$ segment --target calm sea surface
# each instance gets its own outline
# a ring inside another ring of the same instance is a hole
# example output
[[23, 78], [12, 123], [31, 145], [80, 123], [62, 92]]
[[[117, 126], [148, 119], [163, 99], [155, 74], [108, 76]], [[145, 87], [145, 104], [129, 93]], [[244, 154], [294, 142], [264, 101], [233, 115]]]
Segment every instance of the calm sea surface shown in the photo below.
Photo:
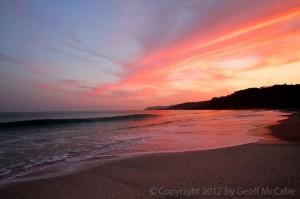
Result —
[[91, 160], [105, 155], [116, 154], [144, 153], [197, 150], [219, 148], [255, 142], [261, 138], [248, 135], [247, 132], [260, 126], [271, 124], [286, 117], [284, 113], [279, 111], [259, 111], [251, 110], [231, 111], [227, 110], [221, 111], [169, 111], [125, 111], [103, 112], [56, 112], [22, 113], [0, 113], [0, 184], [29, 173], [60, 164], [74, 163]]

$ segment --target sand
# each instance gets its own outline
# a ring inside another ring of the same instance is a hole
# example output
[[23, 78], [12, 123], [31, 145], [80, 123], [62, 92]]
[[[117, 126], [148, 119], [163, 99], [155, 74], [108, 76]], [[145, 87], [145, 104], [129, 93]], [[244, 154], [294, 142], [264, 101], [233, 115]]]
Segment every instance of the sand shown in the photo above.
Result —
[[300, 113], [298, 112], [299, 113], [295, 113], [292, 115], [287, 119], [280, 121], [280, 123], [279, 124], [270, 126], [269, 128], [272, 132], [274, 136], [278, 137], [280, 139], [285, 141], [300, 142]]
[[15, 184], [0, 189], [0, 198], [77, 198], [195, 198], [300, 198], [300, 158], [299, 154], [300, 144], [294, 138], [292, 139], [286, 132], [293, 132], [293, 136], [300, 132], [299, 123], [299, 118], [292, 117], [288, 120], [284, 120], [280, 124], [270, 127], [274, 134], [284, 140], [292, 140], [296, 142], [286, 142], [275, 144], [250, 144], [239, 146], [212, 150], [188, 152], [157, 154], [151, 154], [114, 161], [91, 169], [74, 173], [70, 175], [47, 179], [44, 179]]

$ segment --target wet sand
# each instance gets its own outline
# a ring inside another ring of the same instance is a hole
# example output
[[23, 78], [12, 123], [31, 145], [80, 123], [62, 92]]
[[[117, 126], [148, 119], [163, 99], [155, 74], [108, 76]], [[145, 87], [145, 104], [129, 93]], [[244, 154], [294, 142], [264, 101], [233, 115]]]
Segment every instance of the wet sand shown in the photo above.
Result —
[[239, 146], [220, 149], [190, 152], [155, 154], [146, 155], [115, 161], [87, 170], [78, 172], [70, 175], [47, 179], [36, 180], [8, 186], [0, 189], [0, 198], [105, 198], [167, 198], [171, 197], [176, 198], [300, 198], [300, 157], [299, 153], [300, 149], [300, 144], [286, 132], [292, 132], [296, 137], [299, 132], [299, 118], [291, 117], [287, 120], [281, 121], [281, 123], [270, 127], [275, 136], [279, 137], [283, 140], [292, 140], [295, 142], [286, 142], [275, 144], [250, 144]]
[[272, 132], [274, 136], [278, 137], [280, 139], [285, 141], [296, 142], [300, 142], [300, 113], [298, 112], [299, 113], [295, 113], [292, 115], [287, 119], [280, 121], [280, 123], [279, 124], [270, 126], [269, 128]]

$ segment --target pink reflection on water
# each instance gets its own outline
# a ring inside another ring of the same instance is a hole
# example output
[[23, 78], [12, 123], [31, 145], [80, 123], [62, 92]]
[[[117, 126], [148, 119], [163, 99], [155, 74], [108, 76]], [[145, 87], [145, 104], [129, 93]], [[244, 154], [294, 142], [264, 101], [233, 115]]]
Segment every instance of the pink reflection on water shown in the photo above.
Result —
[[[263, 135], [256, 133], [249, 134], [250, 131], [267, 131], [266, 127], [270, 125], [275, 124], [279, 121], [286, 118], [286, 114], [279, 111], [267, 111], [245, 110], [228, 110], [222, 111], [210, 110], [208, 111], [168, 111], [162, 112], [166, 117], [159, 117], [158, 120], [162, 125], [140, 129], [136, 134], [144, 134], [150, 136], [144, 142], [118, 151], [111, 151], [114, 153], [167, 152], [187, 151], [213, 149], [240, 145], [244, 144], [257, 142], [262, 139], [264, 139]], [[161, 111], [153, 111], [150, 113], [162, 114]], [[165, 123], [165, 121], [173, 121], [170, 123]]]

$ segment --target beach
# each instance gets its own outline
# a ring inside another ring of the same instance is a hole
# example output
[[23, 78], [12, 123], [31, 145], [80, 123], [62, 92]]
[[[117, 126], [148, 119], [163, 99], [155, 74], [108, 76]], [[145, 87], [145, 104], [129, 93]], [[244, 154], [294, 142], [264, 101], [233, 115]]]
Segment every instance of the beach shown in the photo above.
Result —
[[[171, 198], [268, 198], [299, 198], [300, 192], [300, 172], [299, 139], [292, 142], [281, 142], [276, 144], [256, 143], [218, 149], [187, 152], [165, 153], [142, 155], [110, 162], [90, 169], [77, 172], [69, 175], [14, 184], [0, 188], [0, 198]], [[292, 130], [294, 136], [299, 130], [299, 117], [294, 115], [278, 124], [269, 127], [274, 135], [280, 137], [283, 141], [287, 131]], [[289, 140], [292, 136], [288, 134]]]
[[0, 0], [0, 199], [138, 199], [165, 198], [276, 199], [300, 198], [300, 19], [300, 0], [135, 0], [73, 0]]

